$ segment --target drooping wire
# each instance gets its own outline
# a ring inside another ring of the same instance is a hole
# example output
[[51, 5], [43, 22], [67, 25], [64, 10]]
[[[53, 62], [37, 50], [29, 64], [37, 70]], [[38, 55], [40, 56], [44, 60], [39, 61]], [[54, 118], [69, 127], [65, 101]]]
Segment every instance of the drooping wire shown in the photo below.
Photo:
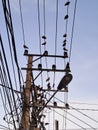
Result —
[[[93, 121], [97, 123], [98, 123], [98, 121], [94, 119], [86, 114], [85, 114], [76, 108], [73, 107], [69, 105], [69, 109], [70, 108], [69, 110], [75, 110], [76, 111], [87, 117]], [[60, 99], [55, 96], [53, 97], [62, 103], [65, 104], [65, 102], [64, 102]], [[50, 93], [46, 92], [48, 95], [52, 95]]]
[[[20, 87], [21, 89], [21, 81], [20, 70], [18, 62], [17, 54], [15, 40], [13, 27], [11, 13], [10, 4], [9, 0], [7, 2], [3, 0], [2, 1], [2, 3], [4, 15], [7, 28], [9, 31], [8, 31], [11, 37], [12, 46], [13, 50], [14, 58], [17, 69], [19, 82]], [[7, 5], [6, 6], [6, 4], [7, 4]]]
[[[45, 0], [43, 0], [43, 12], [44, 24], [44, 36], [46, 36], [46, 5]], [[44, 53], [46, 50], [46, 46], [47, 44], [46, 39], [44, 39]], [[48, 66], [47, 57], [45, 57], [46, 68], [48, 69]], [[47, 79], [49, 79], [50, 79], [49, 74], [49, 72], [47, 72]], [[49, 80], [48, 81], [49, 84]]]
[[70, 107], [83, 115], [88, 118], [97, 123], [98, 123], [98, 121], [94, 119], [86, 114], [85, 114], [79, 110], [71, 106]]
[[[41, 43], [41, 33], [40, 20], [40, 13], [39, 0], [37, 0], [37, 4], [38, 14], [38, 25], [39, 37], [39, 46], [40, 54], [42, 54]], [[41, 84], [43, 87], [43, 77], [41, 72]], [[40, 59], [40, 63], [42, 64], [42, 59]]]
[[[58, 30], [58, 0], [56, 0], [56, 24], [55, 37], [55, 56], [57, 53], [57, 42]], [[56, 57], [54, 62], [55, 64], [56, 66]]]
[[72, 51], [73, 38], [74, 31], [75, 21], [76, 12], [77, 6], [77, 0], [75, 0], [75, 5], [74, 9], [73, 22], [72, 26], [71, 39], [70, 45], [69, 56], [69, 63], [70, 63]]
[[[68, 19], [67, 17], [65, 24], [65, 32], [66, 36], [64, 40], [65, 40], [65, 44], [67, 42], [67, 38], [68, 26]], [[67, 6], [66, 16], [70, 17], [69, 16], [69, 4], [65, 6]], [[64, 69], [66, 65], [66, 59], [64, 57]], [[67, 3], [70, 3], [69, 0], [67, 0]], [[66, 44], [65, 47], [66, 49]], [[63, 43], [64, 45], [64, 42]]]
[[[10, 99], [12, 99], [10, 94], [7, 90], [6, 88], [5, 90], [7, 97], [9, 105], [10, 110], [12, 114], [12, 116], [14, 126], [15, 130], [16, 130], [16, 127], [13, 113], [12, 113], [13, 109], [12, 111], [13, 104], [12, 106], [12, 100]], [[0, 57], [0, 59], [2, 64], [4, 73], [6, 79], [4, 82], [4, 78], [3, 80], [2, 78], [2, 83], [5, 84], [5, 81], [7, 82], [6, 74], [5, 71], [2, 58], [1, 56], [1, 52], [0, 54], [1, 59]], [[1, 73], [2, 75], [2, 70]], [[2, 77], [3, 78], [3, 74]]]
[[25, 37], [24, 24], [22, 11], [21, 0], [19, 0], [19, 4], [20, 12], [21, 24], [22, 30], [23, 38], [24, 46], [25, 44]]
[[[66, 106], [67, 103], [68, 105], [68, 93], [67, 91], [64, 95], [64, 103], [65, 101], [64, 105]], [[67, 116], [67, 108], [64, 113], [65, 117], [65, 124], [64, 122], [65, 130], [66, 130], [67, 126], [67, 118], [66, 120]], [[65, 94], [66, 94], [66, 95], [65, 96]]]
[[[39, 37], [39, 46], [40, 54], [42, 54], [41, 45], [41, 33], [40, 20], [40, 9], [39, 0], [37, 0], [37, 4], [38, 14], [38, 25]], [[41, 62], [42, 62], [41, 58], [40, 61]]]
[[[8, 76], [10, 85], [13, 90], [11, 78], [10, 75], [8, 66], [6, 57], [5, 52], [3, 45], [2, 39], [1, 38], [1, 34], [0, 37], [0, 41], [3, 54], [5, 63]], [[17, 112], [15, 98], [14, 93], [15, 92], [11, 91], [12, 93], [14, 104], [16, 110], [17, 116], [18, 122], [19, 120], [18, 113]], [[14, 125], [15, 129], [16, 129], [15, 123]]]
[[[58, 30], [58, 12], [59, 6], [58, 2], [59, 4], [58, 0], [56, 0], [56, 11], [55, 24], [55, 53], [54, 53], [56, 56], [57, 52], [57, 44]], [[53, 83], [53, 89], [55, 85], [55, 81], [56, 75], [54, 70]], [[56, 65], [56, 58], [55, 56], [54, 61], [55, 67]]]
[[[91, 128], [95, 130], [96, 130], [96, 129], [86, 122], [75, 116], [69, 112], [67, 112], [68, 114], [77, 119], [83, 123], [87, 125]], [[64, 111], [65, 111], [65, 110], [64, 109]]]
[[[6, 114], [7, 114], [6, 111], [6, 104], [5, 106], [3, 95], [1, 89], [0, 90], [0, 91], [2, 102], [5, 113]], [[10, 130], [9, 122], [8, 125], [8, 129]], [[7, 122], [8, 122], [8, 118], [7, 117]]]
[[66, 118], [67, 120], [79, 127], [85, 130], [87, 129], [83, 127], [77, 123], [67, 117], [67, 119], [65, 116], [58, 112], [53, 109], [52, 110], [56, 112], [54, 113], [56, 113], [62, 117]]

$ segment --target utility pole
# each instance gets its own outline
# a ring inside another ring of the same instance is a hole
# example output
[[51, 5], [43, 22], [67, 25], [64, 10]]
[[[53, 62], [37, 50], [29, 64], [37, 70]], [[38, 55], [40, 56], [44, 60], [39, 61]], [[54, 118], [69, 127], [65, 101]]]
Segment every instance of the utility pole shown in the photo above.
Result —
[[[47, 115], [43, 114], [43, 110], [47, 107], [59, 108], [63, 108], [67, 109], [69, 108], [60, 106], [62, 107], [56, 105], [52, 106], [47, 105], [57, 92], [68, 92], [68, 88], [66, 87], [70, 82], [72, 79], [72, 75], [70, 73], [70, 66], [68, 65], [63, 69], [56, 69], [56, 65], [54, 65], [53, 63], [52, 68], [44, 68], [43, 69], [42, 64], [38, 64], [38, 67], [34, 68], [33, 66], [32, 68], [32, 63], [37, 60], [38, 60], [43, 57], [60, 58], [64, 59], [67, 58], [67, 54], [62, 56], [58, 55], [47, 55], [49, 54], [45, 52], [44, 54], [29, 54], [27, 53], [29, 52], [25, 51], [24, 55], [28, 57], [28, 63], [27, 68], [22, 68], [22, 70], [26, 70], [27, 73], [26, 78], [26, 84], [24, 89], [24, 93], [22, 113], [21, 121], [19, 130], [46, 130], [45, 126], [49, 124], [48, 122], [46, 123], [45, 124], [44, 120], [46, 116]], [[53, 89], [53, 90], [48, 88], [48, 85], [46, 89], [42, 88], [44, 87], [39, 85], [38, 86], [34, 84], [35, 79], [40, 75], [43, 71], [49, 72], [47, 71], [54, 72], [62, 72], [66, 73], [61, 80], [57, 88], [58, 89]], [[46, 91], [48, 91], [52, 92], [52, 93], [51, 97], [47, 100], [46, 95]], [[39, 74], [35, 77], [33, 78], [32, 70], [33, 71], [39, 71]], [[58, 121], [56, 121], [55, 126], [56, 130], [59, 130], [59, 126]], [[34, 56], [37, 57], [36, 60], [33, 61], [33, 58]]]
[[30, 124], [30, 96], [31, 88], [31, 84], [32, 76], [31, 78], [32, 72], [30, 69], [32, 68], [32, 61], [33, 57], [31, 56], [30, 56], [28, 58], [27, 72], [26, 79], [26, 83], [24, 91], [24, 98], [23, 107], [23, 111], [22, 115], [21, 122], [20, 130], [29, 130]]

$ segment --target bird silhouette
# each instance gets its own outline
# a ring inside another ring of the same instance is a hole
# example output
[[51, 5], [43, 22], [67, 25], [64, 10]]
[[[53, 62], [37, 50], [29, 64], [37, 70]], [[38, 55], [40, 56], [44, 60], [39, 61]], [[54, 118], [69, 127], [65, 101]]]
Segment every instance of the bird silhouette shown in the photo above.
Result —
[[64, 46], [62, 47], [66, 46], [66, 42], [64, 43], [63, 44], [62, 46]]
[[30, 49], [24, 44], [23, 47], [26, 49]]
[[67, 36], [66, 32], [63, 36], [63, 37], [67, 37]]
[[71, 3], [69, 1], [65, 3], [65, 6], [69, 5]]
[[42, 36], [43, 39], [46, 39], [46, 36]]
[[45, 42], [43, 43], [42, 44], [42, 45], [46, 45], [46, 42]]
[[50, 78], [49, 76], [46, 80], [46, 82], [50, 80]]
[[63, 50], [65, 51], [69, 51], [64, 47]]
[[64, 18], [65, 20], [68, 19], [69, 15], [68, 17], [68, 13]]

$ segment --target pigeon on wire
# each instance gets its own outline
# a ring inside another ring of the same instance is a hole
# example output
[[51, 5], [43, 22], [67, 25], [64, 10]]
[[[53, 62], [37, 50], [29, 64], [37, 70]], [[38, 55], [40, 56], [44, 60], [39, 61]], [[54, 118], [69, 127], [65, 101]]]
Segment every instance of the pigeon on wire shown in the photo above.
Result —
[[69, 16], [67, 15], [69, 14], [65, 15], [64, 19], [66, 19], [64, 20], [68, 19]]
[[46, 39], [46, 36], [42, 36], [43, 39]]
[[24, 44], [23, 47], [26, 49], [30, 49]]
[[63, 37], [67, 37], [67, 36], [66, 32], [63, 36]]
[[69, 1], [65, 3], [65, 6], [68, 6], [70, 3], [70, 1]]
[[46, 45], [46, 42], [45, 42], [43, 43], [42, 44], [42, 45]]

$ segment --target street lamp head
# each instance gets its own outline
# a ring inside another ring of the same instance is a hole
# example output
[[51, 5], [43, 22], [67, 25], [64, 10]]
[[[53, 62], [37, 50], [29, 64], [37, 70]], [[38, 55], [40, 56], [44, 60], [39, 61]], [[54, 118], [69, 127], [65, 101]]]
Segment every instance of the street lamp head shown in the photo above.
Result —
[[61, 80], [58, 86], [59, 91], [60, 90], [64, 88], [66, 88], [66, 87], [71, 81], [73, 77], [72, 74], [69, 73], [65, 75], [64, 76]]

